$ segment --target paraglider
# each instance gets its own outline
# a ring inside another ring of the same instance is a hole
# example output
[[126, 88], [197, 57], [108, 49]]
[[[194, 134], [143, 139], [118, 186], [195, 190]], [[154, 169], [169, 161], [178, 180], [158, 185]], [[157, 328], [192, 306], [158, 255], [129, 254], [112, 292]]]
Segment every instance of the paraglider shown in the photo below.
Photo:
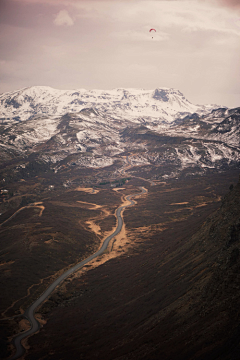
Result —
[[[156, 29], [153, 28], [149, 30], [150, 34], [152, 31], [156, 32]], [[153, 37], [152, 36], [152, 38], [153, 38]]]

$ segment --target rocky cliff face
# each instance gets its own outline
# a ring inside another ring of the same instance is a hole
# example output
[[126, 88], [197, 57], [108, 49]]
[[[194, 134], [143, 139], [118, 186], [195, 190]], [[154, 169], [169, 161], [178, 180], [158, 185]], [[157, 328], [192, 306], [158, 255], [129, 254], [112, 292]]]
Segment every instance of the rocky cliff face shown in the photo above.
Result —
[[239, 311], [240, 295], [240, 180], [236, 186], [231, 185], [229, 193], [223, 198], [221, 206], [218, 211], [211, 215], [199, 231], [195, 234], [190, 242], [195, 250], [193, 254], [193, 260], [201, 272], [197, 278], [193, 288], [188, 290], [188, 296], [185, 297], [185, 301], [189, 301], [188, 312], [185, 312], [185, 322], [190, 322], [186, 325], [185, 332], [186, 337], [192, 336], [192, 340], [188, 350], [183, 349], [188, 355], [190, 359], [208, 360], [212, 359], [225, 360], [235, 360], [239, 359], [240, 353], [240, 315]]
[[240, 301], [240, 180], [236, 186], [231, 185], [229, 193], [223, 198], [221, 208], [211, 217], [210, 217], [202, 229], [197, 235], [206, 252], [209, 247], [218, 249], [212, 263], [213, 271], [213, 275], [204, 289], [203, 298], [209, 307], [213, 304], [218, 304], [219, 308], [219, 312], [227, 312], [230, 319], [240, 324], [240, 317], [237, 308]]

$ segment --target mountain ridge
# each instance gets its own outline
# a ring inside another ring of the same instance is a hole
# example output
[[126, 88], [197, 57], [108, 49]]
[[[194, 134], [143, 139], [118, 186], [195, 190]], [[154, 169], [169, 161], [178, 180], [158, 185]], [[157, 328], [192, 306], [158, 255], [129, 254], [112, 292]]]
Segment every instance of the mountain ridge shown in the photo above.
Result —
[[114, 113], [119, 116], [127, 115], [134, 119], [143, 116], [151, 116], [157, 118], [161, 121], [171, 122], [180, 113], [189, 113], [196, 112], [203, 113], [208, 112], [214, 108], [219, 107], [218, 105], [197, 105], [191, 104], [179, 90], [172, 88], [157, 88], [154, 90], [149, 90], [129, 88], [118, 88], [110, 90], [88, 90], [84, 89], [66, 90], [60, 90], [45, 86], [35, 86], [5, 93], [0, 95], [0, 111], [2, 115], [2, 120], [5, 118], [13, 119], [18, 117], [18, 120], [25, 120], [37, 114], [62, 115], [67, 112], [77, 112], [86, 107], [94, 107], [107, 113]]
[[[177, 177], [182, 174], [204, 173], [210, 169], [223, 170], [232, 167], [239, 167], [240, 157], [240, 108], [230, 109], [223, 107], [205, 106], [199, 107], [190, 103], [179, 90], [171, 88], [158, 88], [154, 90], [135, 89], [91, 90], [82, 89], [76, 90], [58, 90], [48, 87], [39, 87], [27, 88], [0, 96], [1, 109], [5, 111], [6, 117], [0, 118], [0, 133], [1, 163], [17, 157], [35, 156], [36, 161], [44, 161], [57, 172], [62, 169], [63, 164], [69, 166], [74, 163], [77, 168], [101, 168], [112, 166], [116, 163], [124, 165], [124, 156], [134, 154], [131, 160], [136, 166], [147, 167], [151, 166], [156, 178]], [[118, 169], [113, 176], [117, 176], [122, 169]], [[133, 168], [132, 174], [136, 173]]]

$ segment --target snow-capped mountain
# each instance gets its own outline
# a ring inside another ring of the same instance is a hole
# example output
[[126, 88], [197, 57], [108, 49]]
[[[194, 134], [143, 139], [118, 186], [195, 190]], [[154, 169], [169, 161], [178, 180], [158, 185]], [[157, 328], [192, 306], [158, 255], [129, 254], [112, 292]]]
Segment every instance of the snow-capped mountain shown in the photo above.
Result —
[[152, 91], [137, 89], [117, 89], [109, 91], [97, 90], [88, 91], [83, 89], [75, 91], [56, 90], [48, 87], [33, 87], [1, 95], [0, 152], [0, 163], [6, 163], [12, 161], [26, 162], [29, 157], [49, 164], [55, 172], [72, 165], [82, 168], [102, 168], [117, 164], [114, 168], [115, 174], [121, 173], [121, 166], [128, 155], [128, 161], [132, 164], [131, 175], [135, 174], [137, 168], [146, 166], [151, 168], [157, 177], [176, 176], [187, 169], [203, 172], [207, 169], [224, 169], [230, 167], [239, 168], [240, 160], [240, 108], [230, 109], [224, 107], [192, 105], [180, 91], [173, 89], [159, 88]]
[[180, 120], [176, 121], [169, 127], [163, 132], [166, 134], [177, 135], [181, 135], [185, 136], [187, 134], [192, 137], [206, 139], [211, 140], [215, 140], [227, 143], [229, 145], [239, 147], [240, 141], [240, 108], [228, 109], [222, 108], [212, 110], [210, 113], [201, 116], [196, 113], [189, 115]]
[[44, 86], [35, 86], [11, 92], [0, 95], [0, 111], [2, 119], [7, 119], [26, 120], [36, 115], [54, 115], [58, 116], [63, 115], [68, 112], [78, 112], [84, 108], [93, 107], [107, 114], [113, 115], [117, 118], [129, 117], [128, 119], [136, 120], [140, 117], [151, 117], [161, 121], [170, 122], [182, 113], [190, 113], [197, 112], [202, 113], [213, 109], [216, 105], [201, 106], [191, 104], [178, 89], [166, 88], [159, 88], [154, 90], [134, 89], [122, 89], [124, 88], [109, 90], [87, 90], [83, 89], [73, 90], [59, 90]]

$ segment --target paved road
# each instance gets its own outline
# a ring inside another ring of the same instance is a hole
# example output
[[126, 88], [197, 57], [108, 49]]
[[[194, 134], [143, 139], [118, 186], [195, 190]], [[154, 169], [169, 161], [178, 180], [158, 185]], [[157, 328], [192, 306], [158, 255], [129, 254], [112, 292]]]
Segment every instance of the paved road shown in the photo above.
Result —
[[93, 259], [102, 254], [106, 250], [110, 240], [120, 232], [123, 224], [122, 212], [125, 207], [131, 206], [135, 203], [132, 199], [132, 197], [143, 194], [147, 192], [143, 187], [139, 188], [143, 191], [140, 193], [138, 193], [127, 196], [126, 199], [131, 202], [129, 205], [121, 206], [118, 208], [116, 213], [117, 217], [117, 227], [115, 231], [105, 239], [103, 243], [101, 248], [95, 253], [86, 259], [77, 264], [68, 270], [55, 280], [36, 301], [30, 305], [30, 307], [26, 309], [25, 313], [22, 315], [31, 323], [31, 328], [27, 331], [19, 334], [13, 339], [13, 343], [16, 348], [16, 353], [9, 360], [14, 360], [19, 358], [24, 354], [25, 350], [21, 343], [22, 340], [38, 331], [40, 329], [40, 325], [38, 321], [34, 318], [34, 313], [36, 309], [53, 291], [59, 284], [71, 274], [82, 267]]

